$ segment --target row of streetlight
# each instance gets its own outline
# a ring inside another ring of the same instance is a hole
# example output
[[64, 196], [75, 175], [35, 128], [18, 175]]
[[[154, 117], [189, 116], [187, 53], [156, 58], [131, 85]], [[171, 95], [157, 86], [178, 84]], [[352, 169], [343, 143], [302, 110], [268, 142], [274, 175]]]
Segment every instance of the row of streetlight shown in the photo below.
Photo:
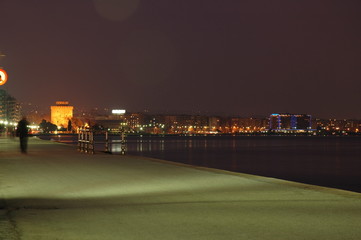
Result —
[[6, 126], [10, 125], [11, 126], [17, 126], [17, 123], [13, 122], [3, 121], [5, 120], [0, 120], [0, 124], [2, 124]]
[[[16, 126], [19, 124], [15, 122], [10, 122], [5, 120], [0, 120], [0, 125], [9, 126]], [[28, 128], [33, 129], [37, 129], [40, 127], [37, 125], [28, 125]]]

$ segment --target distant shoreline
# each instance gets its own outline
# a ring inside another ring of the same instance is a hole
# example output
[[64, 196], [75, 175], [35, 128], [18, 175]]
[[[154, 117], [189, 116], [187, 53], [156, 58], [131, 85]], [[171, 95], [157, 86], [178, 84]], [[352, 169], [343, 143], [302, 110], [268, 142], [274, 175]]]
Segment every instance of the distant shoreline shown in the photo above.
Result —
[[[350, 134], [346, 135], [330, 134], [325, 135], [321, 134], [316, 135], [310, 134], [293, 134], [289, 133], [277, 134], [274, 133], [270, 134], [259, 133], [247, 134], [240, 133], [234, 134], [220, 133], [222, 134], [143, 134], [145, 133], [140, 134], [136, 134], [132, 133], [130, 134], [126, 133], [125, 136], [134, 137], [220, 137], [224, 136], [233, 137], [239, 137], [244, 136], [242, 137], [262, 136], [266, 137], [273, 136], [277, 136], [300, 137], [361, 137], [361, 134]], [[31, 136], [76, 136], [79, 134], [77, 133], [44, 133], [40, 134], [31, 134]], [[113, 136], [117, 136], [120, 134], [118, 133], [111, 133], [109, 135]], [[95, 132], [95, 135], [103, 135], [106, 133], [99, 133]]]

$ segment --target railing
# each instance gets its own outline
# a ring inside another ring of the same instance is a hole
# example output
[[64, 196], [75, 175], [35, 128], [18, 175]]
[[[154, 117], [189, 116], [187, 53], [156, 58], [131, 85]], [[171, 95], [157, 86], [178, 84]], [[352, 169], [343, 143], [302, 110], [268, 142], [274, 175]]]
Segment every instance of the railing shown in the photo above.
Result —
[[[105, 134], [105, 152], [108, 153], [112, 153], [111, 148], [112, 150], [112, 144], [116, 144], [109, 138], [109, 134], [107, 131]], [[121, 150], [120, 152], [123, 156], [126, 152], [126, 146], [125, 135], [124, 130], [121, 129], [120, 134], [121, 132], [121, 137], [120, 144]]]
[[78, 134], [78, 150], [81, 152], [87, 153], [94, 154], [94, 132], [88, 129], [81, 129]]
[[[80, 129], [78, 135], [78, 150], [81, 152], [93, 154], [95, 153], [94, 131], [93, 131], [89, 129]], [[108, 153], [112, 153], [112, 145], [115, 144], [119, 144], [120, 142], [120, 152], [123, 156], [126, 152], [126, 143], [124, 130], [120, 129], [121, 138], [120, 141], [116, 141], [112, 140], [109, 136], [109, 131], [105, 132], [105, 142], [103, 141], [95, 142], [100, 144], [104, 143], [105, 145], [105, 152]]]

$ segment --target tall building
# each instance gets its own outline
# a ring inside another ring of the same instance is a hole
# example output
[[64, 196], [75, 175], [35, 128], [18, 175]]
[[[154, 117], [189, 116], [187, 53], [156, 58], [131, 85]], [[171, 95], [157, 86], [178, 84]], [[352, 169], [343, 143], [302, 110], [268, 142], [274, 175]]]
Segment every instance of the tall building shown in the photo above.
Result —
[[52, 123], [60, 127], [62, 127], [67, 128], [69, 120], [71, 120], [73, 116], [73, 106], [70, 106], [68, 101], [57, 101], [56, 104], [56, 106], [51, 106], [51, 123]]
[[20, 105], [15, 98], [8, 94], [5, 90], [1, 89], [0, 90], [0, 121], [13, 122], [17, 123], [20, 119], [20, 109], [21, 109]]
[[283, 131], [302, 130], [311, 130], [312, 126], [312, 119], [311, 115], [301, 114], [291, 114], [285, 113], [283, 114], [271, 114], [270, 119], [270, 130], [279, 131]]

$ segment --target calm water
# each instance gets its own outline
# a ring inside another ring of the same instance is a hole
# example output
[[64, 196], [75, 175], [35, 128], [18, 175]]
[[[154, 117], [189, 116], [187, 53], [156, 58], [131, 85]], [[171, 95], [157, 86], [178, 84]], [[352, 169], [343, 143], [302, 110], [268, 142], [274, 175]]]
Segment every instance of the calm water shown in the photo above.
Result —
[[[201, 166], [272, 177], [306, 183], [361, 192], [361, 137], [323, 137], [281, 136], [219, 136], [197, 137], [138, 137], [128, 136], [127, 141], [128, 154], [144, 156]], [[53, 137], [54, 140], [72, 143], [76, 142], [73, 135], [63, 137]], [[112, 148], [114, 152], [119, 152], [120, 146], [115, 144]], [[103, 144], [97, 144], [96, 150], [103, 150]]]

